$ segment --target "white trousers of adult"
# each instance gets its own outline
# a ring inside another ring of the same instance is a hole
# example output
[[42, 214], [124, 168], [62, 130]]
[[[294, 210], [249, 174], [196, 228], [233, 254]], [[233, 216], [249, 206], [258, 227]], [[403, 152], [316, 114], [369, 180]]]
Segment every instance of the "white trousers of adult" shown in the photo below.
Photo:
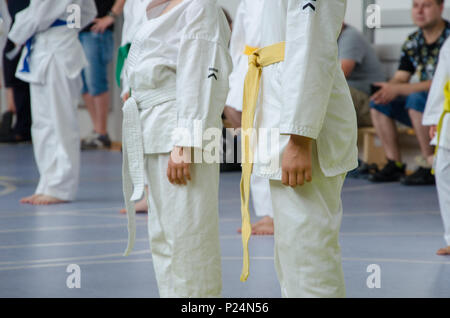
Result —
[[159, 290], [160, 296], [164, 298], [178, 297], [187, 298], [221, 297], [222, 282], [221, 271], [221, 257], [219, 237], [218, 199], [219, 177], [219, 164], [191, 164], [190, 170], [192, 179], [186, 186], [173, 185], [168, 181], [167, 172], [169, 154], [145, 154], [145, 167], [149, 184], [149, 208], [148, 227], [153, 263]]
[[345, 174], [334, 177], [326, 177], [320, 169], [317, 157], [316, 147], [313, 147], [312, 164], [312, 182], [293, 188], [283, 185], [281, 181], [270, 180], [270, 188], [274, 211], [274, 237], [275, 243], [274, 250], [275, 266], [283, 297], [295, 298], [306, 297], [345, 297], [345, 286], [341, 258], [341, 252], [338, 240], [343, 211], [341, 199], [341, 192], [345, 178]]
[[443, 219], [444, 229], [445, 233], [444, 236], [447, 246], [450, 246], [450, 150], [442, 147], [441, 146], [438, 150], [437, 154], [435, 172], [438, 195], [442, 219]]
[[80, 137], [77, 113], [78, 98], [81, 90], [81, 78], [77, 77], [73, 79], [68, 78], [63, 68], [58, 65], [56, 59], [51, 59], [46, 72], [44, 84], [30, 83], [32, 122], [32, 136], [34, 153], [40, 176], [39, 182], [35, 193], [47, 195], [66, 201], [71, 201], [75, 199], [79, 181], [80, 159]]

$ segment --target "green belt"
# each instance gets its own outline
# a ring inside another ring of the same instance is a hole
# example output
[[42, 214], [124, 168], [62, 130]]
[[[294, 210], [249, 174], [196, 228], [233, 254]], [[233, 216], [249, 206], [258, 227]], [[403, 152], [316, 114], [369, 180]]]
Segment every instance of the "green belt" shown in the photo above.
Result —
[[116, 67], [116, 80], [119, 87], [121, 86], [121, 76], [125, 61], [127, 58], [131, 47], [131, 43], [128, 43], [123, 46], [121, 46], [118, 50], [118, 55]]

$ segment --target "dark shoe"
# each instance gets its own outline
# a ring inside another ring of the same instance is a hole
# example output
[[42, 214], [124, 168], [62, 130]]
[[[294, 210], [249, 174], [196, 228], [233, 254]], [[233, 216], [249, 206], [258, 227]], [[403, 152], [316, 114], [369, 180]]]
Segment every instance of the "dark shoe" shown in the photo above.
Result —
[[10, 134], [2, 135], [0, 135], [0, 143], [16, 143], [29, 142], [31, 141], [31, 137], [26, 137], [19, 135], [11, 133]]
[[359, 159], [358, 160], [358, 167], [347, 174], [347, 177], [357, 179], [368, 179], [369, 175], [373, 174], [379, 171], [377, 165], [375, 164], [370, 164], [366, 163]]
[[383, 169], [378, 172], [376, 172], [373, 174], [369, 175], [368, 180], [372, 182], [393, 182], [398, 181], [403, 177], [405, 176], [406, 166], [407, 165], [403, 164], [402, 167], [398, 167], [395, 162], [396, 161], [388, 160], [388, 163], [385, 165]]
[[412, 174], [404, 177], [400, 180], [401, 184], [409, 186], [420, 185], [434, 185], [435, 183], [435, 178], [433, 174], [432, 176], [431, 169], [432, 168], [428, 168], [420, 167]]
[[107, 149], [111, 148], [111, 141], [108, 135], [101, 135], [96, 133], [81, 141], [81, 149], [84, 150]]
[[2, 116], [2, 120], [0, 126], [0, 135], [2, 136], [6, 136], [12, 133], [12, 126], [13, 118], [14, 114], [12, 112], [8, 111], [9, 112], [5, 112]]

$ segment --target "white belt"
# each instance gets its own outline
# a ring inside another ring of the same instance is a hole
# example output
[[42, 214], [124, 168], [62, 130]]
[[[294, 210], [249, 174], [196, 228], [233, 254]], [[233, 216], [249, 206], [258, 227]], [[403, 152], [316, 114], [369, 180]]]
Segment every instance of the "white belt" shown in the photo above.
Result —
[[163, 103], [169, 101], [176, 99], [176, 87], [171, 87], [173, 88], [155, 91], [149, 91], [142, 95], [131, 96], [125, 103], [123, 107], [123, 165], [122, 169], [123, 175], [123, 188], [125, 203], [127, 211], [129, 236], [127, 248], [125, 252], [125, 256], [129, 255], [133, 248], [136, 234], [135, 211], [134, 202], [138, 201], [143, 197], [145, 185], [144, 178], [145, 171], [144, 166], [144, 146], [140, 116], [140, 109], [147, 109]]

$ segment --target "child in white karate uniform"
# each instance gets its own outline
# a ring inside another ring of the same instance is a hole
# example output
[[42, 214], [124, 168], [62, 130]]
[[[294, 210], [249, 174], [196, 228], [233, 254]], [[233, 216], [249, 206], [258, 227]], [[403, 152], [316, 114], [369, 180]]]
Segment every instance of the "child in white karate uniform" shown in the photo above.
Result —
[[[130, 240], [126, 255], [131, 251], [135, 238], [135, 215], [132, 201], [140, 201], [144, 192], [144, 174], [146, 170], [149, 184], [149, 210], [148, 227], [154, 268], [161, 297], [219, 297], [221, 293], [221, 265], [218, 226], [218, 197], [219, 163], [190, 163], [187, 155], [191, 149], [201, 150], [203, 146], [202, 140], [195, 138], [196, 128], [200, 127], [200, 137], [209, 128], [216, 128], [220, 134], [222, 130], [221, 117], [228, 92], [228, 79], [232, 65], [228, 50], [230, 30], [222, 9], [217, 5], [216, 0], [187, 0], [181, 1], [153, 0], [148, 7], [148, 19], [133, 39], [127, 62], [128, 81], [131, 93], [124, 106], [124, 190], [129, 221]], [[181, 152], [184, 159], [180, 161], [175, 158]]]
[[[450, 42], [448, 39], [442, 46], [439, 57], [439, 61], [435, 75], [433, 79], [423, 118], [423, 125], [430, 126], [430, 138], [433, 138], [432, 142], [437, 148], [437, 155], [435, 159], [435, 175], [441, 213], [445, 231], [444, 238], [447, 246], [436, 251], [438, 255], [450, 255], [450, 113]], [[440, 130], [438, 135], [438, 126]]]
[[[243, 200], [244, 266], [241, 279], [246, 280], [248, 273], [248, 254], [245, 249], [250, 229], [247, 215], [249, 172], [270, 180], [270, 189], [274, 213], [275, 265], [283, 297], [345, 297], [345, 288], [339, 241], [339, 233], [343, 210], [341, 198], [341, 192], [346, 173], [357, 167], [357, 134], [356, 115], [347, 83], [339, 64], [337, 41], [342, 25], [346, 8], [346, 0], [268, 0], [264, 2], [261, 48], [249, 57], [249, 71], [246, 81], [242, 125], [244, 130], [255, 127], [257, 135], [254, 164], [244, 165], [242, 182]], [[262, 140], [271, 141], [271, 135], [278, 131], [278, 139], [269, 143], [270, 161], [258, 159], [265, 145]], [[245, 144], [243, 155], [252, 147]]]
[[[31, 0], [29, 7], [20, 12], [16, 16], [15, 22], [9, 34], [9, 39], [19, 47], [25, 45], [17, 71], [16, 77], [30, 84], [32, 120], [32, 135], [35, 158], [40, 175], [40, 180], [34, 195], [24, 198], [20, 202], [36, 205], [56, 204], [75, 200], [79, 181], [80, 154], [79, 145], [80, 140], [76, 108], [81, 88], [80, 72], [88, 64], [79, 40], [77, 24], [82, 28], [94, 20], [97, 11], [93, 0]], [[69, 27], [68, 23], [75, 22], [75, 27]], [[74, 16], [77, 21], [66, 21]], [[74, 12], [82, 13], [79, 17]]]

